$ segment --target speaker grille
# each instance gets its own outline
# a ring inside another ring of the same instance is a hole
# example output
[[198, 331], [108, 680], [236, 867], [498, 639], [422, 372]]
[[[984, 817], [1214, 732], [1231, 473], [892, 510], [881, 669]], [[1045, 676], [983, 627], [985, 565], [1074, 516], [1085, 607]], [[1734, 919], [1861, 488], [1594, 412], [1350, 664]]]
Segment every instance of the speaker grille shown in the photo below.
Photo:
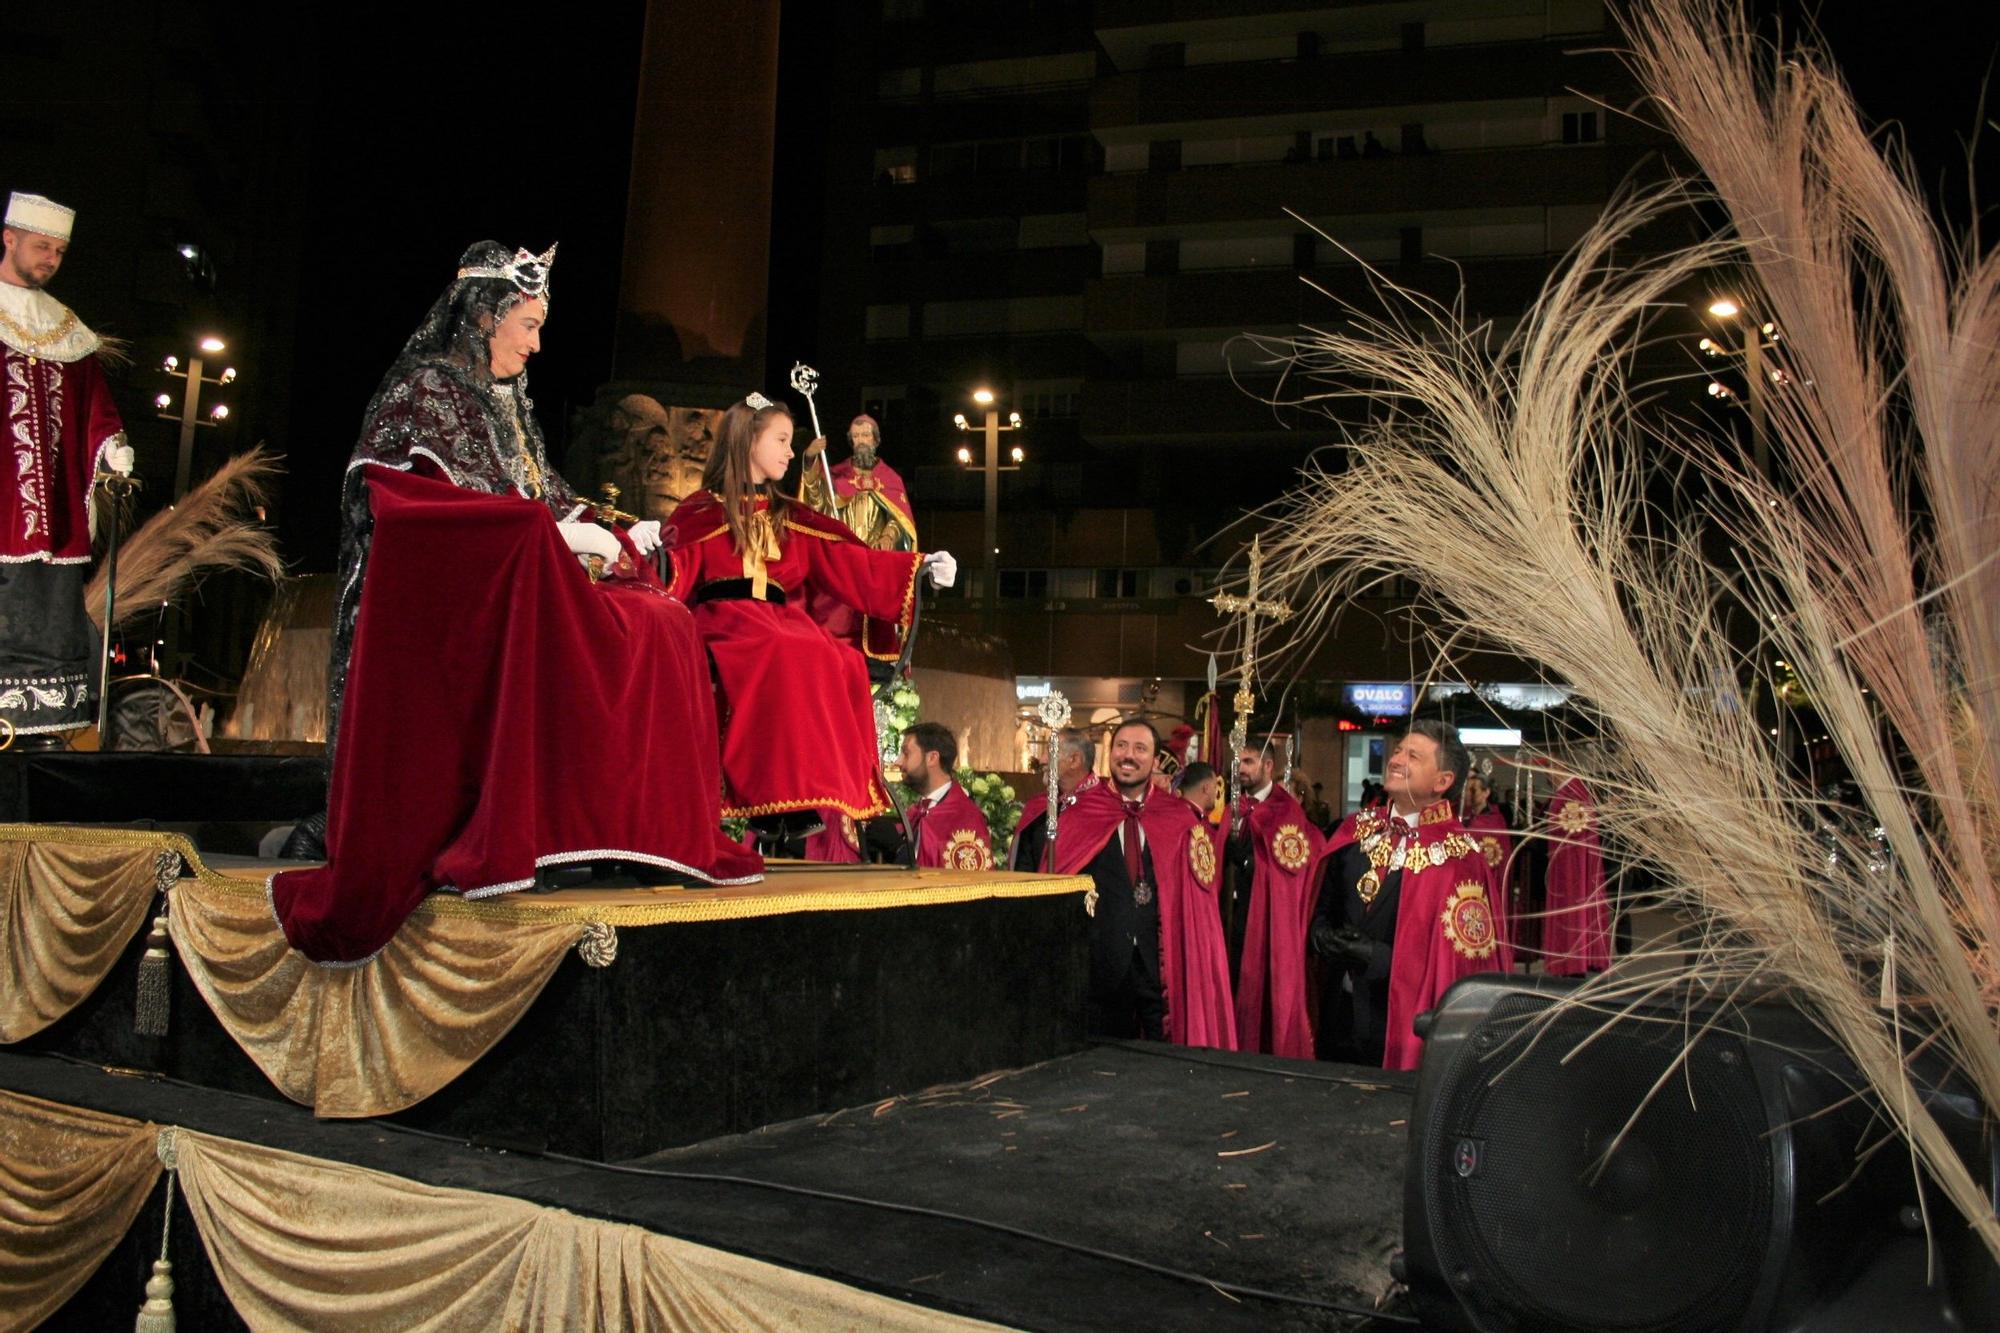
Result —
[[1484, 1061], [1456, 1072], [1446, 1103], [1428, 1125], [1426, 1187], [1440, 1262], [1460, 1301], [1502, 1326], [1599, 1333], [1673, 1333], [1712, 1328], [1719, 1312], [1742, 1309], [1751, 1297], [1770, 1240], [1774, 1162], [1755, 1074], [1739, 1036], [1710, 1031], [1654, 1096], [1608, 1163], [1603, 1152], [1684, 1045], [1681, 1025], [1624, 1023], [1618, 1040], [1594, 1043], [1561, 1062], [1603, 1019], [1581, 1011], [1552, 1018], [1531, 1052], [1514, 1063], [1522, 1044], [1504, 1040], [1549, 1002], [1526, 993], [1497, 1001], [1491, 1020], [1460, 1049], [1463, 1061]]

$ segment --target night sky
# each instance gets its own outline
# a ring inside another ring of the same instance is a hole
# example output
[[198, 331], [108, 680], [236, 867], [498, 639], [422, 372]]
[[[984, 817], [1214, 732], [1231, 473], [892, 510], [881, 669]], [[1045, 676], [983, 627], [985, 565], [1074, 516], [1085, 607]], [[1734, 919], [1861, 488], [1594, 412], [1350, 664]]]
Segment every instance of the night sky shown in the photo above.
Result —
[[[503, 4], [447, 14], [430, 7], [299, 7], [237, 27], [231, 59], [259, 63], [270, 77], [247, 85], [243, 116], [287, 122], [299, 151], [296, 225], [303, 254], [289, 398], [274, 396], [281, 417], [266, 425], [291, 462], [281, 519], [288, 554], [300, 569], [331, 568], [335, 528], [334, 492], [367, 399], [403, 341], [444, 286], [464, 245], [483, 237], [538, 249], [560, 239], [551, 325], [531, 375], [538, 412], [557, 450], [569, 415], [590, 401], [611, 370], [643, 3], [617, 0], [559, 8]], [[1906, 131], [1923, 177], [1958, 219], [1966, 217], [1963, 139], [1973, 131], [1982, 80], [2000, 43], [2000, 7], [1862, 4], [1826, 5], [1819, 22], [1871, 120], [1897, 120]], [[810, 208], [793, 195], [801, 160], [796, 144], [822, 142], [826, 110], [801, 49], [825, 23], [825, 0], [787, 4], [786, 88], [779, 99], [780, 198], [773, 238], [773, 328], [811, 337], [819, 250]], [[1763, 0], [1759, 11], [1795, 28], [1812, 6]], [[1991, 197], [1996, 132], [1981, 149]]]

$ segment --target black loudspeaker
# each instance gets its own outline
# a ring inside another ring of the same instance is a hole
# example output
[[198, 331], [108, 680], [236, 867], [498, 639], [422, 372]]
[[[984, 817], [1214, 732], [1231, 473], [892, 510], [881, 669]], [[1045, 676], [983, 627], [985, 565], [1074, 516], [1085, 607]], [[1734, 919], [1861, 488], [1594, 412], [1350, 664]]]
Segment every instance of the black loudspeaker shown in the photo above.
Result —
[[[1930, 1281], [1917, 1184], [1908, 1152], [1871, 1113], [1853, 1069], [1799, 1013], [1778, 1005], [1639, 1010], [1607, 1027], [1605, 1013], [1580, 1006], [1549, 1012], [1574, 983], [1493, 976], [1459, 982], [1418, 1025], [1427, 1038], [1411, 1123], [1401, 1270], [1426, 1329], [1566, 1333], [1694, 1333], [1707, 1330], [1957, 1329], [1994, 1326], [1994, 1267], [1955, 1211], [1932, 1192], [1928, 1205], [1944, 1266]], [[1975, 1102], [1938, 1093], [1929, 1099], [1990, 1188], [1995, 1149]]]

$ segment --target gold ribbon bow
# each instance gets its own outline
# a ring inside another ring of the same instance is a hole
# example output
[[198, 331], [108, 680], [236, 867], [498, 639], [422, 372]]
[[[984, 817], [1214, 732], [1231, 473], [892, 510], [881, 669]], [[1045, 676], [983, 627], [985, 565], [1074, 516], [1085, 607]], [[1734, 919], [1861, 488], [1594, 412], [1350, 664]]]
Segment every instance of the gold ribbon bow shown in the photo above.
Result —
[[781, 558], [783, 554], [767, 510], [759, 509], [749, 515], [745, 530], [746, 542], [741, 556], [743, 576], [751, 580], [751, 596], [757, 600], [767, 600], [768, 579], [767, 561]]

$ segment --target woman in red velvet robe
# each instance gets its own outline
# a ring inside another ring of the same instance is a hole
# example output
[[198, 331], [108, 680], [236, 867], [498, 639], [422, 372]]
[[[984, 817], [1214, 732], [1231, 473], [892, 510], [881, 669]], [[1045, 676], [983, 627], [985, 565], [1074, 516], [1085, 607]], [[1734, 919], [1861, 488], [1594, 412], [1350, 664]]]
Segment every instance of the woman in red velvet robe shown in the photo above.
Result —
[[723, 413], [701, 489], [677, 508], [667, 535], [674, 561], [673, 595], [690, 606], [717, 673], [725, 815], [758, 819], [826, 810], [866, 819], [890, 808], [879, 770], [877, 733], [865, 658], [836, 641], [807, 611], [810, 596], [825, 597], [869, 618], [909, 627], [921, 571], [928, 568], [939, 585], [948, 587], [956, 567], [948, 553], [873, 551], [841, 524], [787, 500], [777, 487], [792, 457], [793, 424], [788, 409], [754, 394]]
[[[315, 962], [351, 964], [374, 956], [430, 891], [447, 888], [472, 899], [507, 893], [606, 863], [698, 883], [739, 884], [761, 878], [761, 861], [723, 836], [716, 817], [720, 786], [707, 667], [691, 615], [667, 596], [633, 539], [577, 519], [575, 496], [548, 463], [526, 393], [526, 370], [548, 311], [548, 254], [538, 257], [483, 241], [464, 252], [456, 277], [411, 338], [371, 403], [344, 483], [340, 586], [328, 696], [334, 741], [324, 865], [273, 876], [272, 906], [290, 944]], [[603, 555], [610, 571], [595, 583], [571, 553]], [[640, 544], [657, 543], [658, 530], [634, 529]]]

